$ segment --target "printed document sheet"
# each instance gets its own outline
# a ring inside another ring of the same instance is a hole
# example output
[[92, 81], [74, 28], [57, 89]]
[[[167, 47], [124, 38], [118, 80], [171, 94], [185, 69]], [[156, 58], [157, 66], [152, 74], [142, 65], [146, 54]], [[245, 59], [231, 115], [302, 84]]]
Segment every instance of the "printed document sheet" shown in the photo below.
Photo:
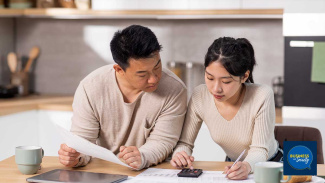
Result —
[[57, 125], [57, 127], [59, 131], [64, 142], [65, 143], [70, 147], [83, 154], [102, 159], [108, 161], [131, 168], [131, 167], [126, 164], [119, 159], [113, 152], [105, 148], [99, 146], [90, 142], [87, 140], [76, 135]]
[[124, 182], [129, 183], [216, 183], [214, 182], [223, 183], [229, 183], [233, 182], [242, 183], [254, 183], [253, 176], [254, 175], [249, 175], [248, 179], [244, 180], [230, 180], [226, 178], [225, 179], [225, 174], [222, 174], [222, 171], [204, 171], [203, 169], [203, 173], [197, 178], [191, 178], [177, 177], [177, 173], [181, 172], [179, 171], [181, 170], [170, 169], [166, 169], [150, 168], [148, 169], [137, 176], [133, 178], [126, 181]]

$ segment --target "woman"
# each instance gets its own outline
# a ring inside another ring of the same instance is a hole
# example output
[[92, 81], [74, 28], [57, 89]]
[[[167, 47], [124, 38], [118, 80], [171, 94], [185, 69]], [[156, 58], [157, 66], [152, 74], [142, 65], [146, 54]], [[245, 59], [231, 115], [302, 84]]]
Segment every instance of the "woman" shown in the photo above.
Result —
[[253, 172], [255, 163], [263, 161], [279, 161], [282, 156], [282, 152], [274, 136], [275, 114], [274, 98], [272, 89], [264, 85], [254, 84], [252, 72], [256, 63], [255, 60], [253, 47], [247, 39], [243, 38], [236, 39], [228, 37], [216, 39], [209, 48], [205, 58], [205, 85], [201, 85], [196, 88], [190, 100], [181, 137], [174, 151], [171, 163], [174, 167], [183, 168], [181, 167], [192, 166], [195, 157], [191, 156], [195, 140], [203, 121], [206, 123], [212, 138], [227, 154], [226, 161], [235, 161], [242, 151], [246, 149], [245, 153], [237, 164], [230, 169], [230, 166], [225, 167], [224, 173], [229, 173], [227, 177], [230, 179], [246, 179], [249, 173]]

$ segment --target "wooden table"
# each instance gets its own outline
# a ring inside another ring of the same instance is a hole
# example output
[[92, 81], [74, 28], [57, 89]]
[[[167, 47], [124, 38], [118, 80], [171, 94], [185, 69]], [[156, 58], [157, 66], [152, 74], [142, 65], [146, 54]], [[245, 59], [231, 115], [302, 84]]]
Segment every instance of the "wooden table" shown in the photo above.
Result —
[[[102, 173], [121, 174], [131, 176], [135, 176], [139, 174], [145, 170], [139, 171], [134, 171], [126, 167], [116, 164], [95, 158], [91, 162], [91, 163], [84, 167], [76, 168], [71, 168], [65, 167], [58, 162], [58, 157], [50, 157], [48, 156], [43, 158], [42, 167], [38, 174], [42, 173], [56, 169], [73, 169], [81, 171], [85, 171]], [[15, 157], [13, 156], [0, 162], [0, 182], [13, 183], [19, 183], [26, 182], [26, 178], [30, 177], [35, 175], [24, 175], [20, 173], [15, 162]], [[233, 164], [230, 162], [209, 162], [194, 162], [194, 168], [200, 168], [207, 171], [223, 171], [225, 166]], [[175, 169], [167, 161], [163, 163], [153, 167], [158, 168]], [[325, 165], [323, 164], [321, 165], [317, 165], [318, 169], [317, 174], [321, 176], [325, 176]]]
[[[84, 167], [77, 168], [73, 168], [65, 167], [58, 162], [58, 157], [45, 156], [42, 161], [42, 169], [36, 173], [38, 174], [50, 171], [56, 169], [64, 169], [93, 172], [102, 173], [119, 174], [131, 176], [135, 176], [139, 174], [145, 170], [137, 171], [131, 170], [131, 169], [120, 165], [103, 160], [95, 158], [92, 159], [91, 163]], [[15, 157], [13, 156], [0, 162], [0, 182], [13, 183], [19, 183], [26, 182], [26, 178], [31, 177], [35, 175], [24, 175], [20, 173], [15, 162]], [[223, 170], [226, 165], [232, 164], [228, 162], [194, 162], [194, 167], [198, 167], [204, 170], [212, 170], [219, 171]], [[154, 167], [156, 168], [162, 168], [175, 169], [167, 162], [165, 162]]]

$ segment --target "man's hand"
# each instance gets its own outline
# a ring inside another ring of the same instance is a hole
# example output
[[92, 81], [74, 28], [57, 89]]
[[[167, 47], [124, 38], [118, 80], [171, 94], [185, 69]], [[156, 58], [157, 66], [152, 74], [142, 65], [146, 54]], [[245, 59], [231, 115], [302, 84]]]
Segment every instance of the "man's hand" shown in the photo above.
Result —
[[81, 154], [74, 149], [69, 147], [65, 144], [61, 144], [60, 149], [58, 152], [59, 156], [59, 159], [60, 163], [68, 167], [74, 167], [79, 161], [79, 155]]
[[170, 162], [173, 167], [178, 168], [183, 168], [189, 166], [191, 170], [192, 168], [193, 170], [192, 162], [194, 162], [194, 157], [192, 156], [186, 155], [188, 154], [184, 151], [180, 152], [178, 152], [173, 156], [171, 161]]
[[248, 174], [250, 173], [251, 169], [251, 168], [248, 162], [243, 161], [245, 162], [238, 161], [234, 166], [230, 169], [231, 166], [226, 166], [224, 172], [222, 173], [226, 174], [228, 171], [228, 175], [227, 178], [234, 180], [243, 180], [248, 178]]
[[120, 149], [119, 158], [122, 158], [126, 163], [127, 164], [132, 167], [136, 169], [139, 169], [142, 164], [141, 155], [141, 154], [137, 147], [133, 146], [125, 147], [127, 146], [121, 146]]

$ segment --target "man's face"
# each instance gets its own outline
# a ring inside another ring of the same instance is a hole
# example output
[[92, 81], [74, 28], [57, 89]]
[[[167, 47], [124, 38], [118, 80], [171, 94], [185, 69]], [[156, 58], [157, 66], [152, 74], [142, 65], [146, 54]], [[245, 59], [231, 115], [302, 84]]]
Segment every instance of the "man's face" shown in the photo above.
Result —
[[138, 89], [147, 92], [152, 92], [156, 90], [161, 77], [162, 69], [160, 55], [158, 51], [152, 54], [152, 57], [148, 58], [144, 58], [138, 59], [130, 58], [129, 61], [129, 66], [125, 71], [125, 77], [127, 81], [134, 89]]

